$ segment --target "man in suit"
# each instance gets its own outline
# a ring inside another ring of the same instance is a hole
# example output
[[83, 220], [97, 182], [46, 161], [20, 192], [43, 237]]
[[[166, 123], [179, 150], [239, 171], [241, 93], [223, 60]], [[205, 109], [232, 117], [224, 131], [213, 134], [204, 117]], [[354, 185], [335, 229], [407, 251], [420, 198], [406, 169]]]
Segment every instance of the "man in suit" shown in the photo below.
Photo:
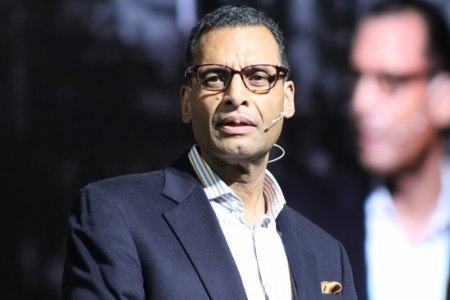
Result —
[[[351, 52], [351, 63], [356, 75], [351, 108], [356, 131], [360, 163], [373, 175], [373, 188], [359, 209], [334, 217], [335, 227], [332, 234], [342, 241], [348, 252], [354, 273], [356, 287], [359, 299], [383, 300], [396, 299], [422, 299], [437, 300], [450, 299], [448, 292], [450, 257], [450, 163], [446, 154], [446, 139], [450, 121], [450, 37], [445, 20], [436, 8], [424, 2], [414, 1], [383, 1], [376, 4], [367, 11], [358, 24]], [[336, 215], [340, 214], [339, 210], [334, 210]]]
[[283, 194], [273, 175], [266, 169], [270, 151], [279, 137], [284, 119], [294, 115], [294, 83], [288, 80], [288, 62], [282, 34], [276, 24], [262, 13], [247, 7], [225, 6], [205, 15], [191, 32], [187, 52], [186, 82], [180, 90], [182, 121], [192, 124], [196, 144], [172, 165], [162, 170], [143, 174], [123, 176], [90, 184], [81, 191], [69, 221], [68, 249], [64, 276], [63, 293], [65, 299], [323, 299], [356, 299], [350, 266], [345, 251], [340, 243], [296, 212], [286, 206]]

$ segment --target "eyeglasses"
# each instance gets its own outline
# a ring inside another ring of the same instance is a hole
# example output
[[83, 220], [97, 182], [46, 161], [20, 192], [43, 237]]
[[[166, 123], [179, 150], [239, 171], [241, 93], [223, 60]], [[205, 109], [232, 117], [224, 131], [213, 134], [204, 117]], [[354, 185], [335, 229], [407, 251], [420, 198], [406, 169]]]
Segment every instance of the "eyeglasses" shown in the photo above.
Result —
[[356, 71], [352, 71], [352, 80], [353, 86], [356, 86], [356, 83], [362, 78], [366, 76], [373, 77], [377, 82], [381, 88], [385, 91], [389, 93], [394, 93], [404, 86], [412, 82], [419, 80], [429, 80], [434, 75], [427, 72], [421, 72], [406, 74], [397, 74], [384, 72], [374, 73], [364, 73]]
[[236, 70], [224, 65], [216, 64], [206, 64], [202, 65], [189, 66], [185, 71], [185, 78], [190, 78], [195, 73], [198, 82], [201, 88], [209, 91], [222, 92], [228, 88], [232, 79], [235, 74], [239, 74], [243, 82], [247, 89], [256, 94], [266, 94], [272, 89], [280, 78], [284, 78], [288, 75], [289, 71], [287, 68], [280, 66], [266, 64], [250, 65], [240, 70]]

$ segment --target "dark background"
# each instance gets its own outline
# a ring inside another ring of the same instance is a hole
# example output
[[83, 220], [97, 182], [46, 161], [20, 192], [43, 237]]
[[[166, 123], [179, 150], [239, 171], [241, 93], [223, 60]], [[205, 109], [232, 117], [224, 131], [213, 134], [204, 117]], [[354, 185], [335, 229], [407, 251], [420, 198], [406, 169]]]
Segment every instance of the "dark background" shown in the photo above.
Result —
[[[287, 151], [285, 158], [269, 166], [286, 190], [288, 202], [294, 206], [296, 199], [326, 198], [333, 195], [335, 186], [340, 187], [343, 199], [362, 190], [365, 176], [356, 163], [347, 109], [349, 87], [348, 82], [348, 50], [356, 17], [369, 0], [274, 0], [234, 1], [182, 0], [53, 0], [38, 1], [1, 0], [0, 5], [0, 155], [0, 170], [2, 218], [0, 298], [5, 299], [58, 299], [64, 258], [66, 220], [78, 190], [88, 182], [122, 174], [148, 171], [164, 166], [193, 144], [190, 126], [181, 122], [179, 107], [179, 86], [182, 80], [185, 44], [189, 31], [199, 16], [221, 4], [232, 3], [245, 3], [264, 11], [278, 22], [286, 34], [293, 78], [296, 84], [296, 116], [286, 122], [284, 132], [279, 142]], [[450, 9], [450, 1], [435, 1], [447, 13]]]

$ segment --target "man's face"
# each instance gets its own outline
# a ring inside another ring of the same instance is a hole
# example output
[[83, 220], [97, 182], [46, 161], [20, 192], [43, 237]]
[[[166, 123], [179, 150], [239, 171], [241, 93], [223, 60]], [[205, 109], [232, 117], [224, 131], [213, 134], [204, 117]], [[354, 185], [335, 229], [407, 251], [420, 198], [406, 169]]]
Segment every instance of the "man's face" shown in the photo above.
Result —
[[[247, 89], [239, 75], [235, 74], [232, 78], [229, 86], [225, 91], [219, 92], [204, 90], [200, 86], [194, 74], [191, 86], [182, 86], [181, 91], [182, 118], [185, 123], [192, 122], [193, 132], [202, 154], [207, 160], [219, 163], [235, 163], [248, 162], [264, 158], [267, 153], [278, 138], [281, 131], [283, 120], [281, 119], [268, 129], [282, 111], [287, 118], [294, 114], [294, 87], [292, 82], [279, 79], [267, 94], [256, 94]], [[262, 64], [281, 65], [278, 44], [269, 30], [262, 26], [250, 26], [246, 27], [233, 27], [212, 30], [201, 36], [196, 51], [194, 65], [213, 64], [225, 65], [236, 70], [240, 70], [251, 65]]]
[[369, 18], [361, 25], [355, 39], [351, 58], [354, 71], [360, 75], [356, 82], [352, 102], [352, 110], [358, 135], [359, 153], [361, 162], [370, 170], [381, 175], [390, 175], [413, 166], [425, 154], [427, 150], [437, 138], [437, 132], [430, 124], [428, 117], [426, 104], [428, 80], [428, 65], [426, 53], [427, 35], [423, 18], [412, 12], [396, 14]]

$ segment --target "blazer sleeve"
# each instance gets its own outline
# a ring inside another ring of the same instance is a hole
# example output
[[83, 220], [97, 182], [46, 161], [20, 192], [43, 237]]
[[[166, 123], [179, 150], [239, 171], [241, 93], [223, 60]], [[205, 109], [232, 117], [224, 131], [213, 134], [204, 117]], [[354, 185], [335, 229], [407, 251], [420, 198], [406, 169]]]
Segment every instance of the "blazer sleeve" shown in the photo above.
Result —
[[144, 299], [145, 294], [140, 262], [133, 238], [127, 226], [126, 218], [120, 210], [116, 202], [110, 200], [111, 196], [95, 186], [89, 186], [81, 190], [69, 219], [68, 230], [67, 252], [64, 271], [62, 293], [62, 299]]

